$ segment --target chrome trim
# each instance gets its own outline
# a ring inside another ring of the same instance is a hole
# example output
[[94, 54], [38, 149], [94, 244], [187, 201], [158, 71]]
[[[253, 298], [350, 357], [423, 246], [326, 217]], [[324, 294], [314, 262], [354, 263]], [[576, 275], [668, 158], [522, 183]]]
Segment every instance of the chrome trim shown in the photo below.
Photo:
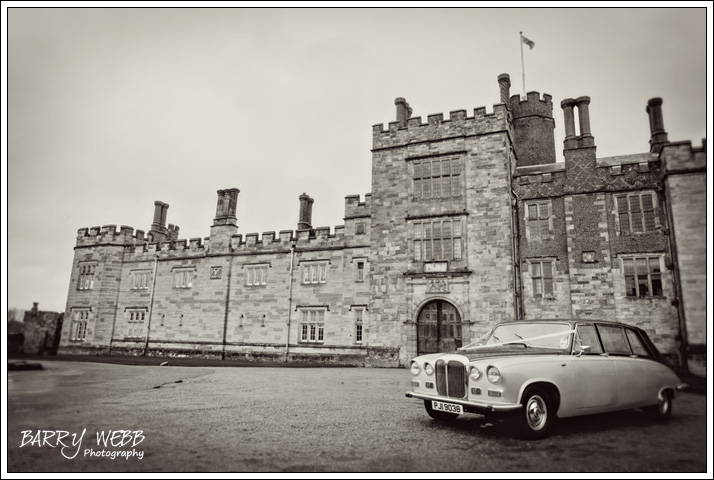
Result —
[[438, 394], [447, 397], [465, 399], [468, 395], [468, 373], [469, 367], [468, 362], [465, 362], [460, 359], [448, 359], [440, 358], [435, 363], [435, 371], [434, 369], [436, 388]]
[[521, 404], [491, 404], [480, 402], [469, 401], [450, 397], [431, 395], [410, 391], [406, 393], [406, 398], [415, 398], [425, 400], [432, 400], [449, 403], [457, 404], [479, 410], [493, 412], [507, 412], [517, 410], [523, 407]]
[[690, 388], [690, 386], [689, 385], [685, 383], [680, 383], [682, 384], [679, 384], [675, 387], [677, 391], [682, 391]]

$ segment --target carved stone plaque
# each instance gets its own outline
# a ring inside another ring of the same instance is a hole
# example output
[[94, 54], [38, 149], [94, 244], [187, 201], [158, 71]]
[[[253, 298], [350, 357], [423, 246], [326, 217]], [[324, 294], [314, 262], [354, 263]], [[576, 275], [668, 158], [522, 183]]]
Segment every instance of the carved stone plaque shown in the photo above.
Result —
[[431, 278], [427, 279], [427, 293], [448, 293], [448, 277], [441, 277], [439, 278]]
[[210, 278], [213, 279], [220, 279], [221, 277], [222, 271], [222, 267], [218, 266], [219, 267], [211, 267], [211, 271]]

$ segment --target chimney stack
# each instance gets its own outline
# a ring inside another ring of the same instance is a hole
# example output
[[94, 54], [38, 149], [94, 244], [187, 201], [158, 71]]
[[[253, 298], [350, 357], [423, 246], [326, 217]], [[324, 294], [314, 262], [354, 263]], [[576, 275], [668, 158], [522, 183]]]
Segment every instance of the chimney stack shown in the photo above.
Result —
[[161, 215], [161, 219], [160, 224], [161, 222], [161, 226], [163, 229], [166, 225], [167, 217], [167, 213], [169, 205], [163, 202], [162, 206]]
[[[594, 138], [591, 132], [589, 110], [590, 97], [583, 96], [576, 99], [569, 98], [562, 101], [561, 106], [564, 112], [564, 119], [565, 133], [564, 146], [565, 150], [572, 149], [591, 147], [595, 146], [594, 142]], [[578, 108], [579, 130], [579, 135], [575, 136], [574, 111], [574, 107]]]
[[500, 99], [502, 104], [506, 105], [506, 108], [510, 108], [510, 104], [509, 100], [510, 96], [510, 89], [511, 83], [509, 74], [505, 73], [498, 76], [498, 80], [500, 91]]
[[33, 317], [37, 316], [38, 310], [38, 302], [33, 302], [33, 306], [31, 312]]
[[663, 145], [669, 143], [667, 133], [664, 128], [661, 106], [663, 102], [661, 98], [657, 97], [649, 100], [646, 110], [649, 116], [651, 136], [650, 141], [650, 152], [657, 153], [661, 151]]
[[577, 138], [575, 134], [574, 113], [575, 100], [571, 98], [561, 100], [561, 107], [564, 112], [564, 124], [565, 130], [564, 149], [577, 148]]
[[240, 190], [236, 188], [221, 190], [217, 191], [218, 196], [217, 201], [216, 214], [213, 225], [215, 226], [222, 225], [237, 225], [236, 209], [237, 207], [237, 198]]
[[[236, 213], [237, 203], [237, 198], [240, 190], [236, 188], [217, 190], [217, 198], [216, 215], [212, 224], [209, 242], [209, 252], [228, 252], [232, 251], [232, 236], [237, 235], [238, 229]], [[178, 237], [178, 227], [175, 226], [174, 234]]]
[[149, 233], [151, 236], [152, 241], [157, 242], [166, 240], [169, 232], [166, 226], [167, 212], [170, 205], [160, 201], [155, 201], [154, 203], [155, 207], [153, 219]]
[[312, 211], [312, 207], [314, 200], [309, 196], [305, 192], [299, 196], [300, 204], [299, 217], [299, 221], [297, 226], [297, 230], [306, 230], [312, 228], [311, 219]]
[[399, 97], [395, 99], [397, 121], [400, 125], [402, 127], [406, 126], [407, 119], [411, 117], [412, 109], [403, 97]]
[[594, 146], [594, 140], [591, 131], [590, 126], [589, 109], [590, 97], [586, 96], [576, 98], [575, 102], [578, 109], [578, 113], [580, 129], [580, 147], [587, 147]]
[[163, 225], [162, 222], [162, 216], [165, 220], [166, 217], [163, 213], [163, 207], [164, 203], [160, 201], [155, 201], [154, 203], [155, 207], [152, 225], [150, 230], [155, 231], [153, 230], [159, 231]]

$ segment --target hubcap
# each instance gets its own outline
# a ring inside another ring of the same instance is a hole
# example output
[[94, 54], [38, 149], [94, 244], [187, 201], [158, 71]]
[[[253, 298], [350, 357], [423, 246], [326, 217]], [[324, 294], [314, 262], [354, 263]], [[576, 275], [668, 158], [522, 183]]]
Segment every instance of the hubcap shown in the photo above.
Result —
[[527, 421], [530, 428], [534, 430], [540, 430], [544, 426], [547, 419], [547, 409], [544, 400], [539, 395], [534, 395], [529, 400], [527, 404]]

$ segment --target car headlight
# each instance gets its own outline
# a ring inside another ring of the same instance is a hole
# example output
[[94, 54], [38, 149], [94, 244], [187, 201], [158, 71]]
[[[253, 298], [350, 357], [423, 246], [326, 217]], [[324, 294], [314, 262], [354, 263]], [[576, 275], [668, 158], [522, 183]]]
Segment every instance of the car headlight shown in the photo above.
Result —
[[489, 382], [495, 384], [499, 382], [501, 378], [501, 376], [500, 372], [497, 368], [493, 366], [489, 366], [487, 370], [487, 375]]
[[472, 380], [476, 381], [480, 379], [482, 375], [481, 371], [476, 367], [475, 366], [470, 368], [470, 376]]
[[417, 362], [412, 362], [411, 367], [411, 371], [412, 375], [416, 375], [415, 376], [419, 374], [421, 370], [421, 368]]
[[424, 367], [424, 370], [427, 375], [431, 375], [434, 373], [434, 369], [432, 365], [428, 363], [426, 363]]

